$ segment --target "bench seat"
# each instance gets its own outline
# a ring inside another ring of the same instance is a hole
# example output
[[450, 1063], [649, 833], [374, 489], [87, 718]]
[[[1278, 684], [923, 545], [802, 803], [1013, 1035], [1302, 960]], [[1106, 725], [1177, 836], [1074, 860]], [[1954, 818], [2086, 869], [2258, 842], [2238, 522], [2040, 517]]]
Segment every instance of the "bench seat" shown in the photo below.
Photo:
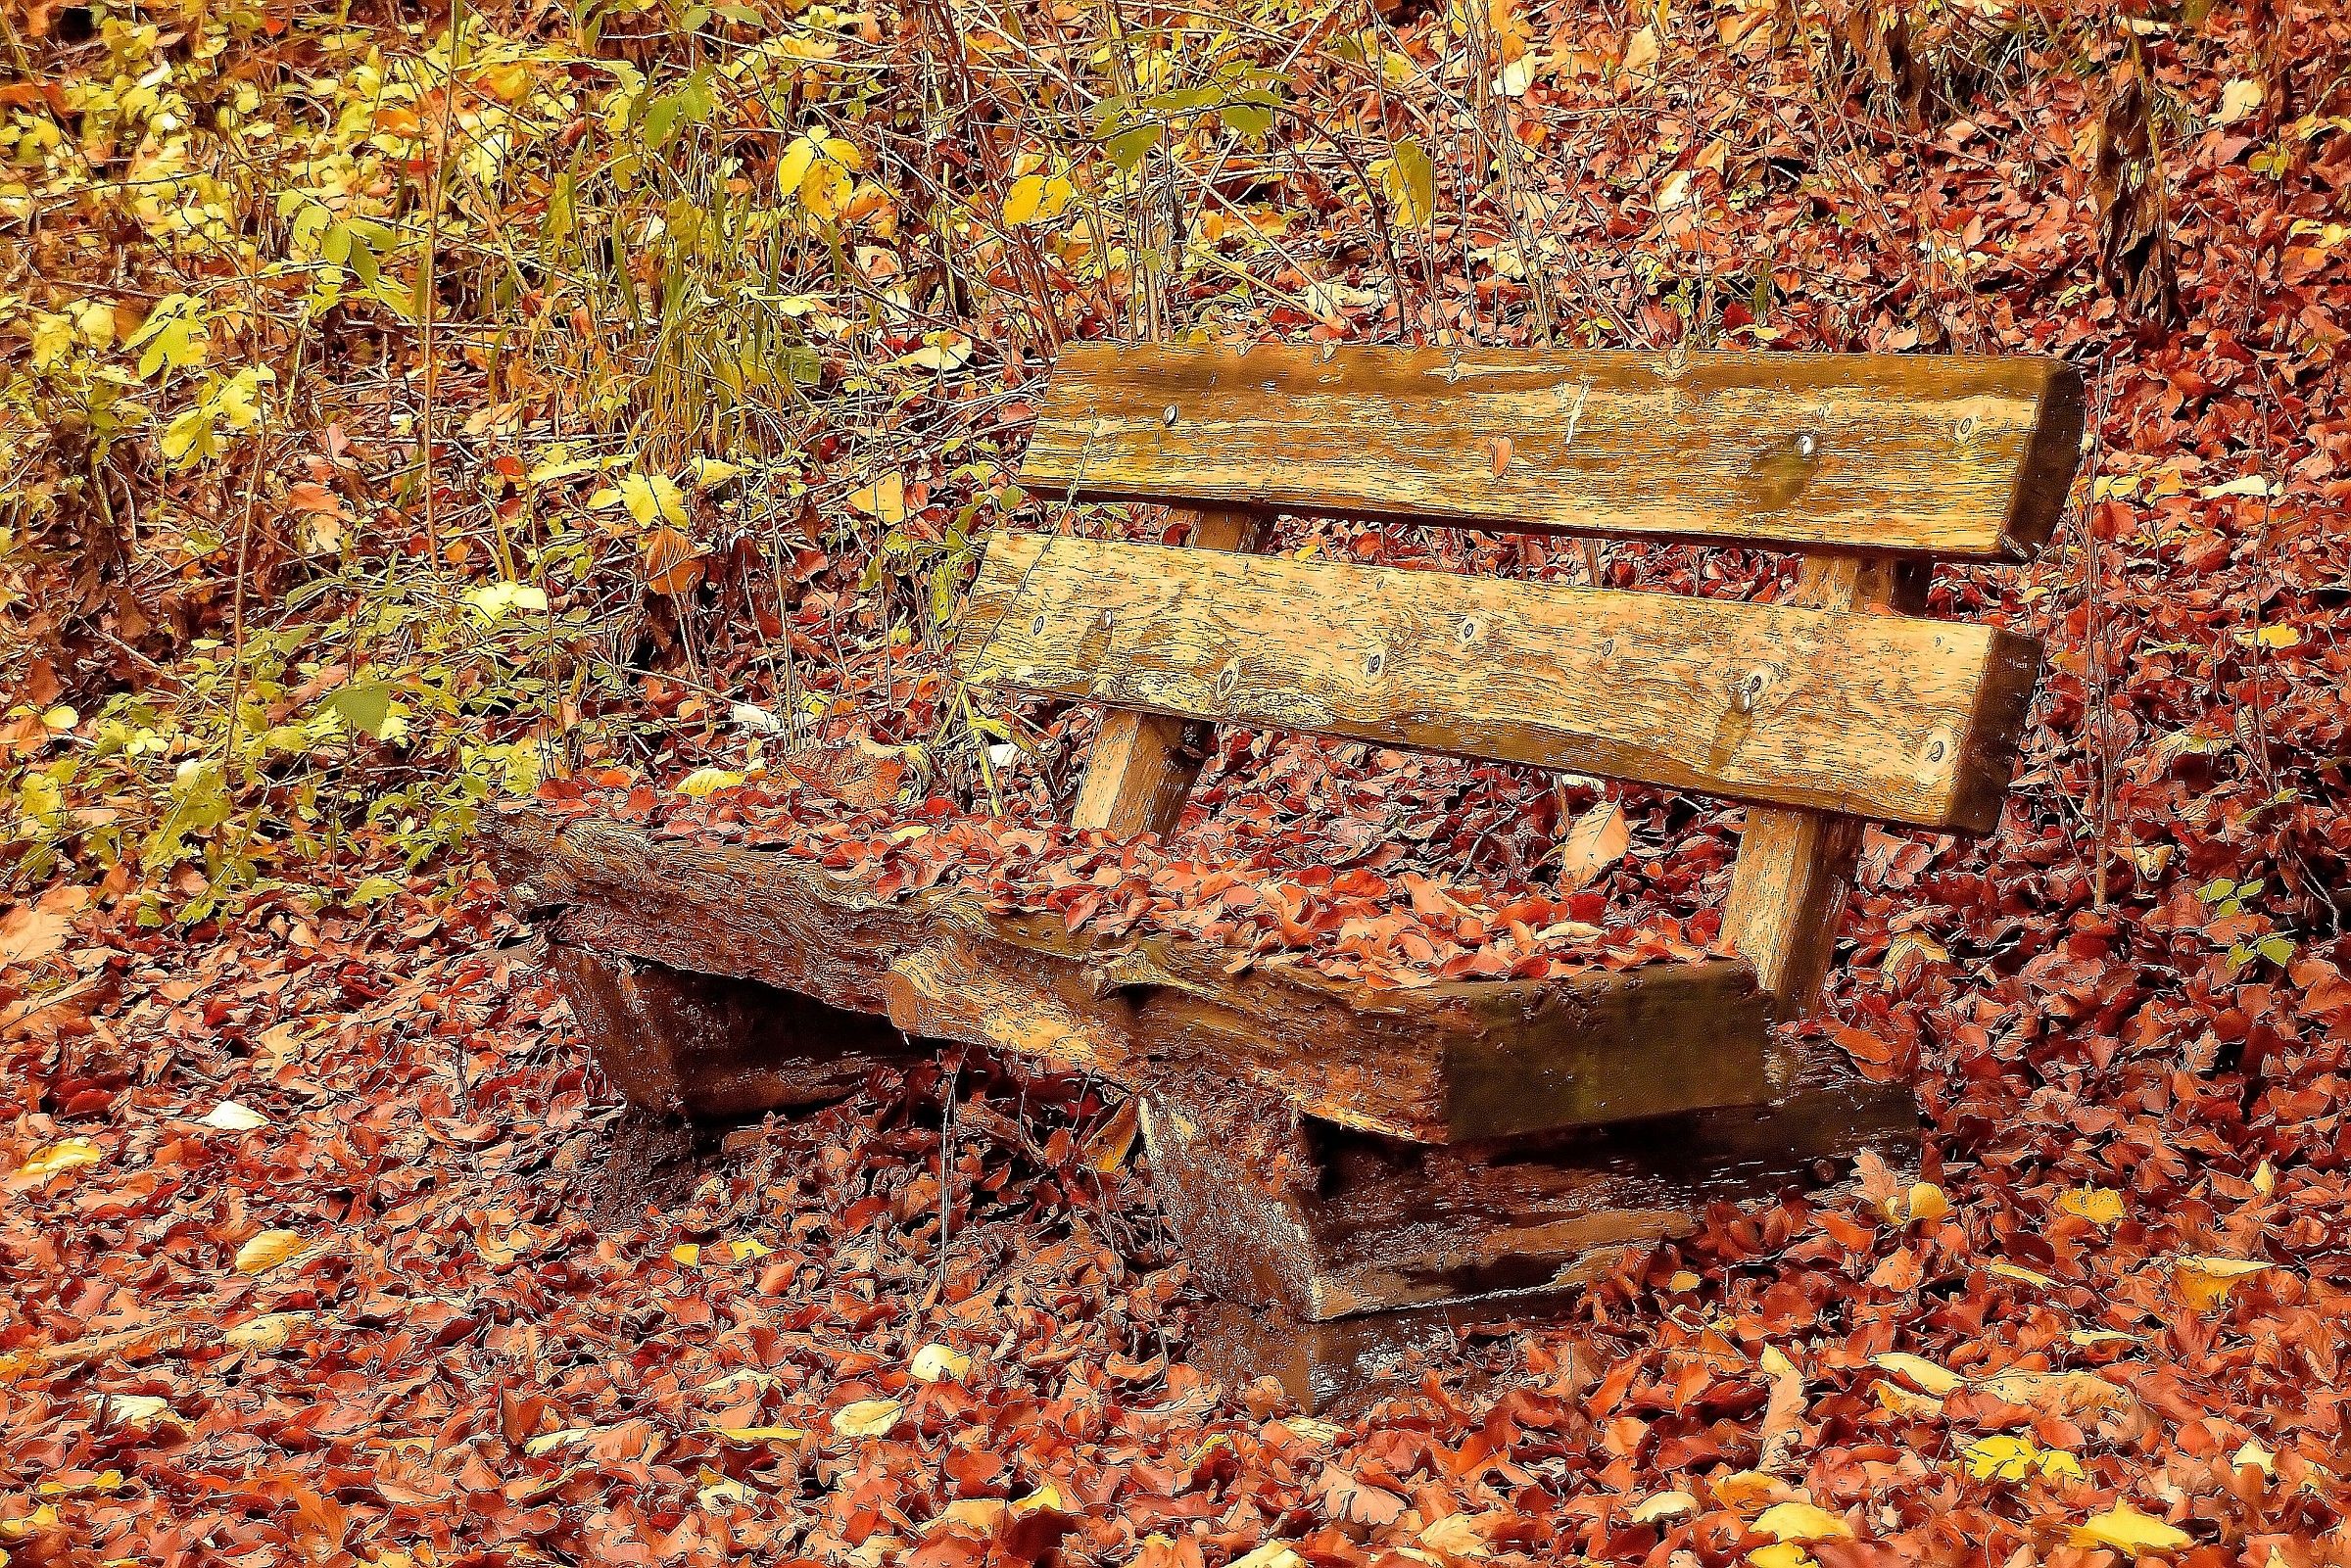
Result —
[[595, 953], [631, 961], [595, 986], [611, 1039], [603, 1060], [632, 1101], [706, 1115], [738, 1114], [825, 1096], [794, 1093], [762, 1075], [792, 1058], [764, 1037], [743, 1047], [741, 1065], [669, 1063], [638, 1042], [669, 1036], [725, 1054], [728, 1040], [792, 1025], [785, 996], [693, 1029], [655, 1028], [648, 1010], [689, 1006], [647, 966], [768, 986], [835, 1014], [797, 1031], [833, 1043], [843, 1073], [888, 1044], [855, 1018], [884, 1019], [907, 1036], [986, 1045], [1053, 1071], [1089, 1072], [1143, 1090], [1207, 1069], [1240, 1077], [1339, 1127], [1444, 1145], [1766, 1101], [1767, 1002], [1749, 965], [1734, 956], [1557, 973], [1540, 981], [1458, 979], [1406, 988], [1370, 986], [1281, 960], [1237, 967], [1227, 948], [1165, 933], [1103, 941], [1071, 932], [1058, 916], [993, 911], [975, 893], [941, 887], [890, 900], [788, 851], [673, 837], [600, 814], [565, 815], [535, 803], [500, 811], [487, 829], [493, 860], [518, 910], [550, 920], [549, 936], [575, 972]]

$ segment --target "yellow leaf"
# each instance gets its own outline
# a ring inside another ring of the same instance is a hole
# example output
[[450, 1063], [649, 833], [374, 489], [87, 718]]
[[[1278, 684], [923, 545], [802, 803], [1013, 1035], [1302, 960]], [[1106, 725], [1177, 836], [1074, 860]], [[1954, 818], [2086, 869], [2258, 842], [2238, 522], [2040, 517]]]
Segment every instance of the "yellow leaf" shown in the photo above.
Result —
[[2003, 1260], [1991, 1260], [1986, 1265], [1990, 1272], [2039, 1288], [2046, 1289], [2055, 1287], [2056, 1281], [2051, 1277], [2034, 1270]]
[[883, 1437], [895, 1427], [902, 1413], [902, 1405], [895, 1400], [878, 1399], [856, 1402], [836, 1412], [831, 1421], [832, 1430], [838, 1435], [848, 1437]]
[[234, 1258], [234, 1267], [238, 1272], [251, 1275], [268, 1272], [296, 1259], [307, 1251], [300, 1233], [285, 1228], [262, 1231], [240, 1247]]
[[2174, 1272], [2183, 1297], [2194, 1311], [2208, 1311], [2224, 1304], [2238, 1280], [2271, 1267], [2266, 1261], [2208, 1256], [2183, 1255], [2175, 1259]]
[[1031, 173], [1015, 181], [1005, 197], [1002, 216], [1007, 224], [1018, 226], [1050, 220], [1066, 211], [1075, 195], [1074, 185], [1064, 176]]
[[296, 1311], [264, 1314], [225, 1329], [222, 1333], [223, 1343], [237, 1350], [265, 1353], [279, 1349], [289, 1342], [294, 1331], [310, 1319], [311, 1313]]
[[1700, 1276], [1693, 1271], [1681, 1270], [1672, 1275], [1667, 1282], [1667, 1289], [1678, 1294], [1697, 1290], [1703, 1282]]
[[541, 1434], [527, 1439], [522, 1447], [527, 1457], [541, 1457], [563, 1448], [577, 1446], [596, 1435], [594, 1428], [570, 1428]]
[[664, 475], [632, 474], [624, 478], [620, 487], [621, 499], [632, 517], [641, 527], [650, 527], [657, 518], [666, 519], [674, 526], [684, 527], [688, 521], [681, 493], [675, 483]]
[[1964, 1381], [1959, 1375], [1929, 1359], [1905, 1353], [1887, 1353], [1872, 1357], [1873, 1364], [1897, 1376], [1923, 1392], [1940, 1397], [1954, 1392]]
[[2239, 1468], [2252, 1467], [2267, 1475], [2275, 1474], [2276, 1452], [2250, 1438], [2232, 1456], [2231, 1465]]
[[105, 1397], [110, 1419], [117, 1424], [143, 1429], [162, 1423], [182, 1425], [165, 1398], [140, 1395], [113, 1395]]
[[726, 1245], [733, 1260], [739, 1262], [755, 1259], [770, 1255], [773, 1249], [753, 1238], [741, 1238]]
[[669, 1254], [670, 1259], [685, 1267], [694, 1267], [699, 1263], [700, 1250], [698, 1244], [686, 1243], [673, 1247]]
[[1668, 1491], [1651, 1497], [1636, 1504], [1630, 1515], [1631, 1522], [1637, 1525], [1650, 1525], [1689, 1516], [1699, 1511], [1698, 1500], [1686, 1491]]
[[2141, 1551], [2175, 1551], [2189, 1544], [2191, 1539], [2185, 1532], [2124, 1503], [2119, 1503], [2114, 1507], [2089, 1519], [2072, 1532], [2073, 1544], [2079, 1546], [2101, 1545], [2127, 1552], [2135, 1558]]
[[1660, 54], [1656, 30], [1652, 26], [1644, 26], [1632, 35], [1628, 42], [1622, 61], [1623, 68], [1628, 73], [1637, 76], [1653, 72]]
[[1046, 1482], [1031, 1495], [1013, 1501], [1010, 1506], [1011, 1513], [1017, 1517], [1043, 1511], [1066, 1513], [1075, 1512], [1070, 1502], [1054, 1484]]
[[1784, 1543], [1807, 1543], [1830, 1540], [1848, 1540], [1853, 1538], [1853, 1529], [1841, 1517], [1809, 1502], [1791, 1500], [1774, 1504], [1756, 1519], [1754, 1528]]
[[693, 771], [678, 783], [677, 791], [692, 798], [703, 798], [718, 791], [740, 785], [745, 781], [743, 774], [714, 767], [704, 767]]
[[1927, 1222], [1945, 1216], [1951, 1212], [1946, 1195], [1937, 1184], [1922, 1181], [1912, 1185], [1907, 1196], [1906, 1206], [1910, 1222]]
[[1748, 1560], [1754, 1568], [1817, 1568], [1816, 1560], [1795, 1543], [1776, 1543], [1750, 1552]]
[[1777, 1477], [1755, 1470], [1745, 1470], [1716, 1478], [1710, 1486], [1718, 1501], [1726, 1507], [1743, 1508], [1786, 1493], [1788, 1486]]
[[2034, 1470], [2039, 1449], [2031, 1440], [2009, 1435], [1987, 1436], [1968, 1445], [1963, 1451], [1968, 1473], [1979, 1480], [2022, 1481]]
[[894, 472], [849, 495], [847, 501], [852, 508], [875, 517], [887, 526], [894, 526], [903, 522], [907, 514], [904, 496], [905, 484], [902, 474]]
[[1292, 1547], [1281, 1542], [1266, 1543], [1240, 1558], [1234, 1559], [1228, 1568], [1304, 1568], [1304, 1560]]
[[2058, 1207], [2061, 1212], [2084, 1218], [2102, 1227], [2112, 1228], [2126, 1216], [2122, 1194], [2112, 1189], [2097, 1187], [2068, 1191], [2059, 1199]]
[[971, 1362], [969, 1355], [956, 1352], [944, 1344], [934, 1343], [923, 1346], [916, 1354], [909, 1364], [909, 1375], [917, 1382], [959, 1381], [968, 1374]]
[[89, 1138], [75, 1137], [37, 1150], [17, 1172], [20, 1177], [42, 1178], [98, 1163], [104, 1158], [103, 1149]]
[[2236, 78], [2226, 83], [2222, 92], [2220, 105], [2213, 117], [2212, 123], [2217, 126], [2231, 125], [2249, 118], [2262, 107], [2265, 96], [2262, 84], [2249, 78]]
[[1911, 1419], [1932, 1419], [1942, 1415], [1944, 1406], [1942, 1399], [1915, 1392], [1890, 1380], [1882, 1380], [1873, 1385], [1872, 1391], [1881, 1406], [1897, 1415]]
[[777, 185], [780, 190], [796, 195], [819, 155], [820, 145], [816, 139], [804, 134], [792, 142], [779, 161], [776, 170]]
[[696, 456], [691, 465], [690, 480], [696, 489], [705, 490], [736, 476], [742, 471], [739, 464], [704, 456]]

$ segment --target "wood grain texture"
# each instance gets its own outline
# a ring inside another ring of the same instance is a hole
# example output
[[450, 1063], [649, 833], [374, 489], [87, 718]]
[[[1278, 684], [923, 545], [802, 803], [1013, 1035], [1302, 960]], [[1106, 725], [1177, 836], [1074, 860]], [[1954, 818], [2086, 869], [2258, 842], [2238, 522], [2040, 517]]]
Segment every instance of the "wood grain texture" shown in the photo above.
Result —
[[1972, 833], [1996, 825], [2039, 662], [2039, 643], [2001, 629], [1202, 551], [1006, 533], [992, 540], [970, 597], [957, 659], [966, 680], [1192, 718], [1338, 735], [1370, 741], [1607, 776], [1738, 799], [1849, 813]]
[[1647, 354], [1352, 346], [1167, 347], [1072, 345], [1059, 359], [1023, 466], [1022, 484], [1052, 499], [1179, 501], [1468, 526], [1979, 559], [2030, 559], [2049, 539], [2078, 461], [2085, 407], [2080, 375], [2058, 359], [1759, 354]]
[[1703, 1109], [1646, 1121], [1439, 1149], [1319, 1125], [1283, 1103], [1178, 1082], [1149, 1095], [1144, 1125], [1160, 1205], [1210, 1294], [1273, 1307], [1311, 1321], [1568, 1283], [1596, 1250], [1691, 1234], [1711, 1203], [1751, 1201], [1842, 1178], [1865, 1148], [1897, 1165], [1915, 1161], [1922, 1121], [1907, 1085], [1868, 1083], [1838, 1059], [1775, 1048], [1773, 1095], [1757, 1106]]
[[[1165, 835], [1175, 828], [1213, 739], [1213, 728], [1199, 721], [1117, 708], [1104, 715], [1070, 815], [1073, 828], [1100, 831], [1119, 836]], [[1263, 514], [1223, 509], [1190, 512], [1190, 543], [1192, 547], [1248, 552], [1260, 546], [1271, 520]]]
[[1442, 1144], [1662, 1115], [1701, 1105], [1751, 1104], [1767, 1097], [1764, 1005], [1743, 961], [1727, 960], [1585, 974], [1544, 982], [1459, 981], [1407, 990], [1372, 989], [1272, 962], [1229, 974], [1225, 949], [1169, 936], [1097, 945], [1071, 934], [1056, 918], [992, 913], [951, 894], [884, 903], [786, 853], [660, 839], [634, 826], [524, 809], [494, 816], [488, 828], [494, 863], [518, 909], [558, 915], [562, 939], [575, 946], [793, 990], [831, 1007], [884, 1015], [909, 1035], [988, 1045], [1055, 1070], [1092, 1071], [1138, 1088], [1176, 1081], [1244, 1082], [1336, 1124]]
[[[1778, 1019], [1791, 1020], [1810, 1013], [1831, 964], [1866, 827], [1862, 817], [1808, 810], [1755, 808], [1747, 815], [1724, 913], [1724, 936], [1754, 968]], [[1806, 560], [1788, 602], [1825, 610], [1888, 609], [1907, 614], [1924, 610], [1930, 570], [1922, 563], [1901, 563], [1891, 557], [1818, 557]]]

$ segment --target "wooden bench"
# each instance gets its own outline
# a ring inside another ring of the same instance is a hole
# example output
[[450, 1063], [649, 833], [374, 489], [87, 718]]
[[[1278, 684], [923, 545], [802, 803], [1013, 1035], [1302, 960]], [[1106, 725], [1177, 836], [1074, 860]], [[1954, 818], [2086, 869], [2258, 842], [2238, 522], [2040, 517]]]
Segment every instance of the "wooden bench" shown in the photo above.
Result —
[[[552, 964], [609, 1075], [633, 1101], [719, 1117], [835, 1098], [913, 1039], [982, 1043], [1050, 1069], [1095, 1072], [1141, 1092], [1150, 1165], [1174, 1229], [1213, 1298], [1194, 1353], [1229, 1374], [1274, 1370], [1313, 1402], [1474, 1318], [1542, 1306], [1629, 1244], [1689, 1233], [1708, 1204], [1837, 1177], [1862, 1149], [1913, 1153], [1920, 1118], [1907, 1088], [1866, 1083], [1840, 1057], [1776, 1041], [1770, 1025], [1809, 1011], [1828, 968], [1866, 822], [1975, 835], [1997, 826], [2040, 654], [2012, 631], [1921, 619], [1934, 561], [2025, 561], [2047, 542], [2073, 478], [2084, 418], [2079, 377], [2055, 360], [1300, 348], [1093, 348], [1072, 349], [1054, 372], [1021, 478], [1041, 499], [1189, 506], [1190, 548], [1007, 532], [990, 541], [958, 634], [956, 664], [972, 687], [1108, 704], [1072, 814], [1075, 827], [1127, 835], [1169, 832], [1201, 766], [1208, 724], [1271, 727], [1631, 781], [1747, 805], [1723, 920], [1730, 956], [1557, 976], [1376, 988], [1167, 935], [1104, 943], [946, 891], [885, 901], [786, 853], [664, 839], [622, 822], [531, 806], [493, 824], [493, 853], [516, 908], [544, 919]], [[1277, 512], [1801, 551], [1795, 594], [1769, 605], [1493, 580], [1253, 554]]]

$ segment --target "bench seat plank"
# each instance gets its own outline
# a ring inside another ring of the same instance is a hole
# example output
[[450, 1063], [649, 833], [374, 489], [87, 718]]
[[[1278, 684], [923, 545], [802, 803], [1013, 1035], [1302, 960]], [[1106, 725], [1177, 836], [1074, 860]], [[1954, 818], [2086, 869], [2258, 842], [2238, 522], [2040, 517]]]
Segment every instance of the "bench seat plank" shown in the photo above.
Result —
[[1058, 359], [1022, 470], [1023, 485], [1052, 499], [1187, 501], [1424, 523], [1972, 559], [2028, 559], [2046, 543], [2062, 507], [2084, 426], [2083, 383], [2073, 368], [2053, 358], [1688, 353], [1679, 356], [1599, 352], [1261, 345], [1248, 347], [1071, 345]]
[[1554, 586], [1069, 538], [1005, 534], [991, 540], [959, 634], [957, 661], [966, 680], [1218, 722], [1307, 731], [1980, 834], [1995, 827], [2039, 657], [2036, 641], [1991, 627]]
[[1748, 965], [1734, 958], [1592, 972], [1539, 981], [1454, 981], [1401, 991], [1361, 986], [1275, 962], [1233, 973], [1223, 947], [1164, 935], [1101, 946], [1070, 933], [1056, 917], [989, 912], [969, 896], [940, 892], [887, 902], [786, 852], [660, 838], [634, 825], [527, 807], [498, 813], [486, 830], [494, 864], [519, 913], [551, 915], [558, 943], [785, 988], [831, 1007], [885, 1015], [909, 1034], [989, 1045], [1058, 1071], [1093, 1071], [1137, 1088], [1185, 1079], [1237, 1077], [1341, 1126], [1428, 1143], [1456, 1143], [1766, 1100], [1766, 1007]]

